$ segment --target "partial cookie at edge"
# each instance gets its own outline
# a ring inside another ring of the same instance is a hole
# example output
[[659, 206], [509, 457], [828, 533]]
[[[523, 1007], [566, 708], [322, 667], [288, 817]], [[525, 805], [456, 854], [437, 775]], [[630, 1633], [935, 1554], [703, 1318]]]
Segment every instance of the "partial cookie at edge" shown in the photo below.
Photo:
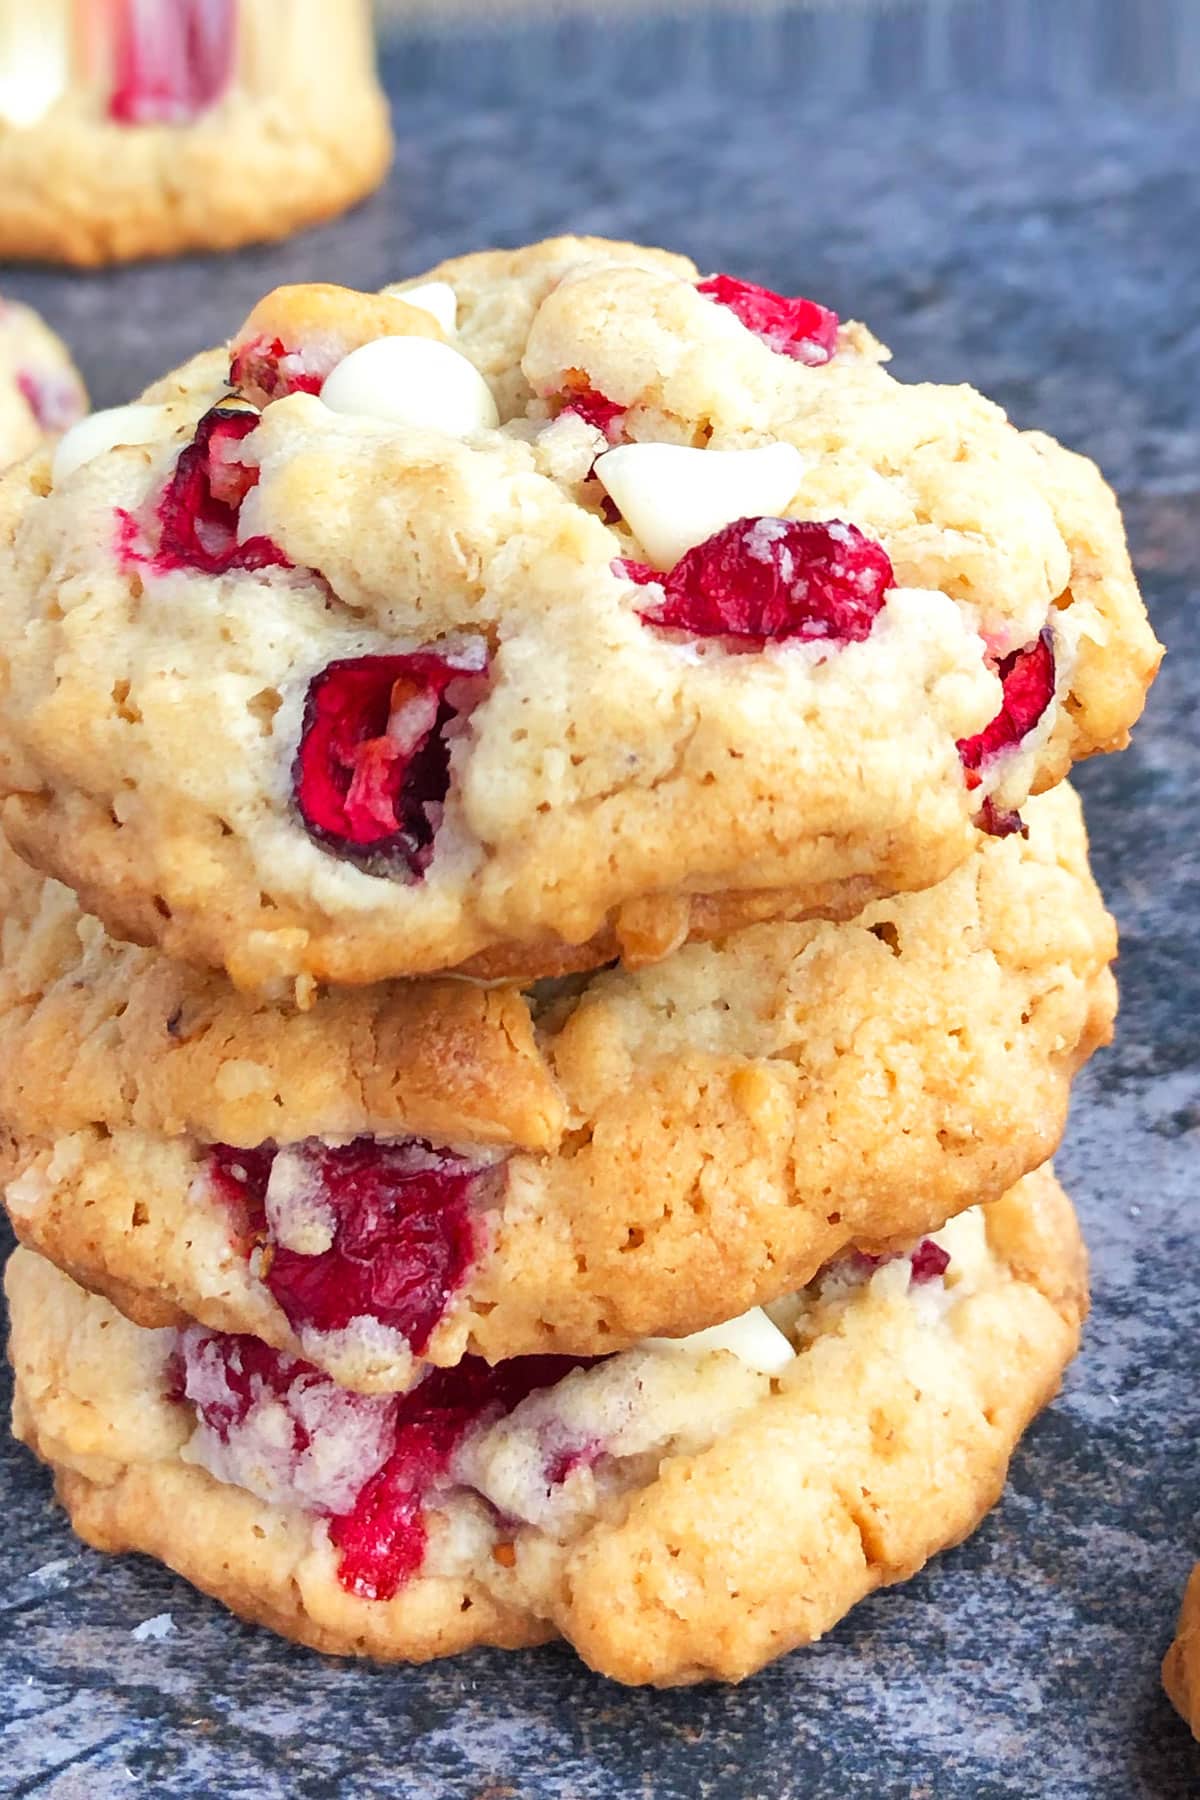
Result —
[[1194, 1736], [1200, 1740], [1200, 1565], [1196, 1565], [1190, 1576], [1183, 1599], [1175, 1637], [1164, 1658], [1162, 1669], [1163, 1686], [1172, 1703], [1191, 1729]]

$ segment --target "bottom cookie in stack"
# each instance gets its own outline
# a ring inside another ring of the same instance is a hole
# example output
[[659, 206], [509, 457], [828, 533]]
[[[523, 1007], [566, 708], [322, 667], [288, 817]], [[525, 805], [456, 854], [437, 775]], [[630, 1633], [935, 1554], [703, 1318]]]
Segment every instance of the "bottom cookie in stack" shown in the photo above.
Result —
[[1200, 1564], [1196, 1564], [1186, 1588], [1174, 1639], [1164, 1659], [1162, 1673], [1164, 1687], [1173, 1704], [1190, 1727], [1195, 1737], [1200, 1741]]
[[15, 1431], [54, 1470], [59, 1495], [78, 1534], [98, 1549], [147, 1551], [244, 1616], [324, 1651], [417, 1661], [483, 1644], [515, 1648], [563, 1635], [593, 1668], [622, 1682], [664, 1685], [744, 1677], [778, 1655], [818, 1637], [869, 1592], [912, 1575], [933, 1554], [965, 1537], [999, 1496], [1013, 1449], [1031, 1418], [1055, 1393], [1086, 1314], [1086, 1257], [1070, 1205], [1048, 1168], [1027, 1177], [991, 1206], [969, 1210], [907, 1252], [882, 1259], [851, 1252], [828, 1264], [802, 1292], [689, 1340], [650, 1340], [604, 1359], [526, 1357], [489, 1367], [477, 1358], [432, 1374], [407, 1396], [350, 1394], [313, 1367], [243, 1335], [138, 1327], [32, 1252], [18, 1249], [9, 1264]]

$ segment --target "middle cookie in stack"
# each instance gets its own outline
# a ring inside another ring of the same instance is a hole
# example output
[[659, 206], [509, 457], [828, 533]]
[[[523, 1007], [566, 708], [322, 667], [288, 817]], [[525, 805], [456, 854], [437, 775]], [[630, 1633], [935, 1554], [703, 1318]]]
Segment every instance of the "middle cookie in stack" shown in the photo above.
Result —
[[433, 980], [324, 995], [307, 1011], [266, 1006], [155, 952], [110, 941], [62, 886], [36, 878], [10, 851], [0, 861], [5, 950], [0, 985], [0, 1176], [20, 1239], [148, 1327], [199, 1321], [218, 1331], [251, 1334], [366, 1394], [404, 1390], [431, 1365], [552, 1353], [603, 1356], [650, 1336], [694, 1334], [793, 1291], [850, 1246], [870, 1254], [934, 1231], [965, 1208], [994, 1200], [1057, 1149], [1074, 1072], [1112, 1030], [1114, 928], [1088, 871], [1082, 815], [1065, 786], [1030, 803], [1028, 838], [981, 839], [970, 859], [936, 888], [872, 905], [851, 922], [761, 924], [637, 972], [612, 969], [519, 990]]

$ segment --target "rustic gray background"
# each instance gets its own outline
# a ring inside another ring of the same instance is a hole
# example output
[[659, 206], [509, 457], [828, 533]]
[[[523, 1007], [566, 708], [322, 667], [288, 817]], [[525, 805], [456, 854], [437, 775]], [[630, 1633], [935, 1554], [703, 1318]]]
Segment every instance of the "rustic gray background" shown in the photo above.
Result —
[[[40, 304], [73, 342], [102, 405], [233, 326], [268, 285], [311, 276], [377, 285], [467, 247], [572, 229], [648, 238], [866, 318], [894, 348], [902, 376], [976, 380], [1012, 409], [1098, 455], [1123, 493], [1149, 601], [1171, 653], [1133, 751], [1084, 771], [1098, 868], [1124, 926], [1122, 1035], [1081, 1081], [1062, 1171], [1078, 1199], [1095, 1253], [1095, 1309], [1080, 1364], [1017, 1458], [1006, 1498], [976, 1538], [907, 1586], [867, 1603], [816, 1649], [792, 1656], [739, 1690], [632, 1695], [598, 1681], [557, 1648], [511, 1659], [485, 1654], [419, 1673], [341, 1667], [244, 1629], [149, 1563], [105, 1561], [73, 1545], [39, 1472], [11, 1446], [0, 1452], [6, 1528], [0, 1554], [0, 1794], [430, 1800], [907, 1796], [1179, 1797], [1200, 1792], [1200, 1755], [1160, 1694], [1157, 1672], [1197, 1533], [1196, 1150], [1200, 1113], [1200, 861], [1196, 851], [1200, 278], [1200, 7], [1191, 0], [931, 0], [876, 8], [851, 4], [764, 16], [571, 18], [493, 33], [409, 25], [386, 53], [400, 142], [391, 187], [351, 219], [272, 251], [87, 277], [8, 270], [5, 287]], [[173, 1629], [161, 1640], [134, 1637], [138, 1624], [169, 1612]]]

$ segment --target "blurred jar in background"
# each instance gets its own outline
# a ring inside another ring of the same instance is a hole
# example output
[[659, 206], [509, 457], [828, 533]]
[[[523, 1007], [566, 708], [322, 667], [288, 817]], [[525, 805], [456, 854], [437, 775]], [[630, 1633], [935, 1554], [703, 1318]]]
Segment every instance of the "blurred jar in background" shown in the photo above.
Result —
[[370, 0], [0, 0], [0, 257], [45, 259], [90, 264], [275, 238], [342, 210], [378, 185], [389, 166], [391, 143], [387, 104], [377, 79]]

